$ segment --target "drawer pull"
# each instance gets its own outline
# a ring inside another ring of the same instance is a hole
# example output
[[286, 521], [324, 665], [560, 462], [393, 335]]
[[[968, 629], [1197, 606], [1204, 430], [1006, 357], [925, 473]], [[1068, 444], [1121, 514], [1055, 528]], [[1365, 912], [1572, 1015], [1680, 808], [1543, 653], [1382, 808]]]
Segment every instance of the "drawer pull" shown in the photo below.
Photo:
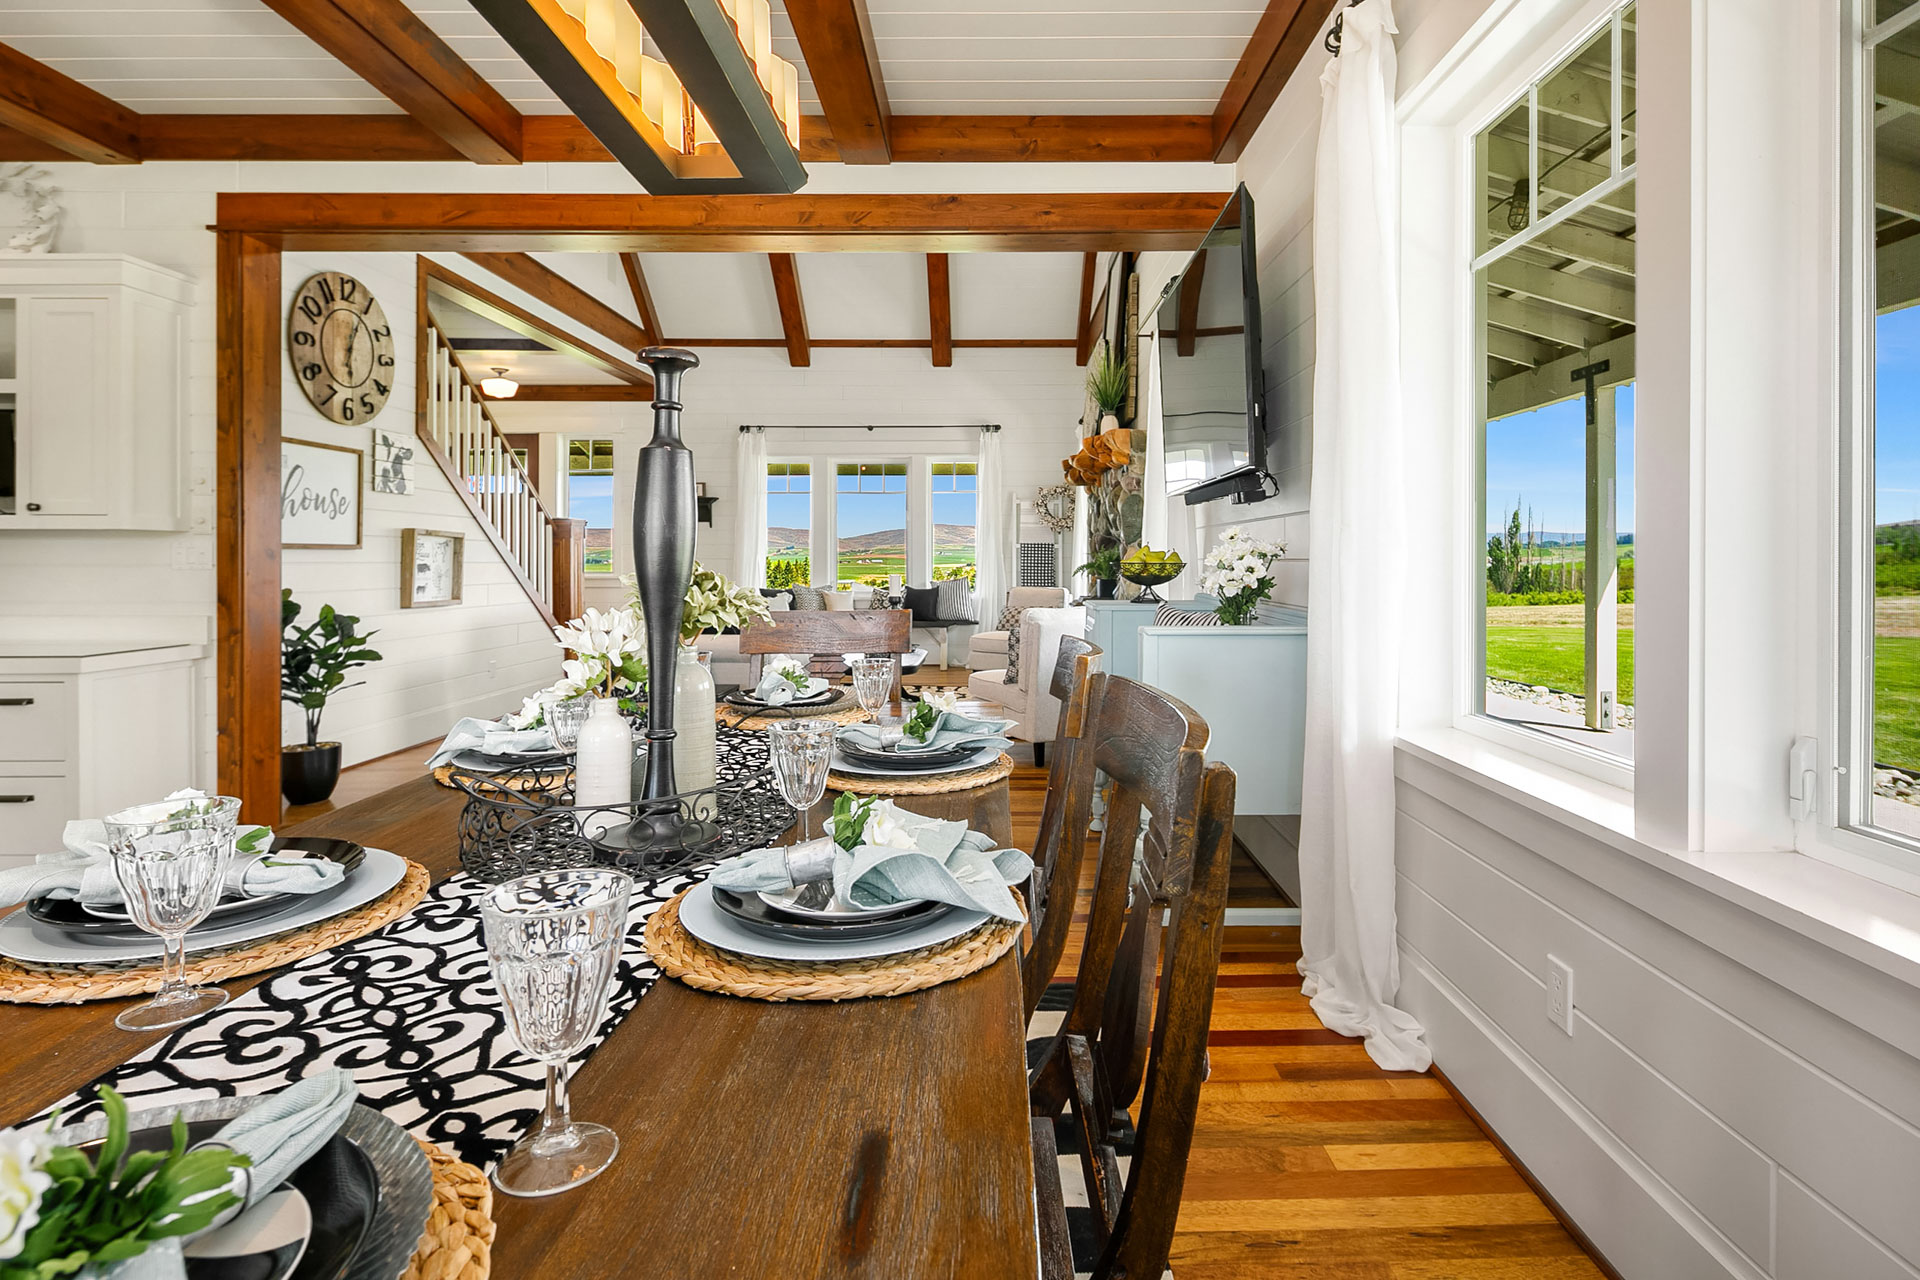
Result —
[[29, 706], [34, 704], [34, 697], [7, 697], [0, 699], [0, 706]]
[[0, 803], [20, 804], [33, 803], [36, 797], [30, 794], [0, 794]]

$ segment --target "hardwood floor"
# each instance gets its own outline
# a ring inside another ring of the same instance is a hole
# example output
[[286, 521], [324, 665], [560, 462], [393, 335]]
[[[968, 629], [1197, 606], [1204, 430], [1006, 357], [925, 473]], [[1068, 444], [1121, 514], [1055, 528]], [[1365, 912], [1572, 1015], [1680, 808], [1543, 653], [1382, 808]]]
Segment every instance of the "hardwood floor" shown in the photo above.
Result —
[[[1228, 928], [1208, 1041], [1212, 1073], [1203, 1091], [1172, 1260], [1177, 1280], [1599, 1280], [1607, 1276], [1433, 1073], [1382, 1072], [1358, 1043], [1323, 1028], [1299, 989], [1297, 928]], [[432, 743], [345, 770], [331, 807], [418, 775]], [[1010, 784], [1015, 843], [1030, 847], [1044, 800], [1046, 775], [1024, 750]], [[1276, 893], [1255, 867], [1235, 865], [1235, 886], [1248, 899]], [[1069, 979], [1079, 959], [1078, 938], [1070, 940], [1059, 977]], [[1083, 920], [1091, 891], [1091, 858], [1077, 918]], [[288, 821], [325, 809], [290, 811]]]

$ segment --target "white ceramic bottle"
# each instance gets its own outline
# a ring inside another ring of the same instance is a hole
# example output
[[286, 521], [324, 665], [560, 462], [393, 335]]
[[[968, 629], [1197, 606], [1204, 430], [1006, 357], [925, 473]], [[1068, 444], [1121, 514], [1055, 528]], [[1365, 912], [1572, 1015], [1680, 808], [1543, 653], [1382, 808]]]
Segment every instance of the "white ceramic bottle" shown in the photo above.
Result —
[[[631, 801], [633, 749], [632, 728], [620, 714], [617, 698], [597, 698], [577, 740], [575, 768], [575, 806], [585, 808], [597, 805], [626, 805]], [[590, 838], [597, 838], [608, 829], [628, 821], [627, 815], [615, 808], [582, 816], [582, 831]]]
[[[717, 769], [715, 707], [715, 691], [707, 656], [683, 645], [679, 651], [675, 677], [674, 739], [673, 748], [676, 787], [682, 794], [714, 787]], [[714, 797], [710, 794], [693, 801], [693, 816], [711, 820], [715, 814]]]

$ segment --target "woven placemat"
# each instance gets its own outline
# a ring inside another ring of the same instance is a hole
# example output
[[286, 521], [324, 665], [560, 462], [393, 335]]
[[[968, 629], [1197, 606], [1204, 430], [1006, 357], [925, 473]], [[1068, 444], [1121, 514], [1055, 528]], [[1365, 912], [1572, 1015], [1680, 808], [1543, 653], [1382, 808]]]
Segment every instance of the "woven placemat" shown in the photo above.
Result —
[[830, 771], [827, 781], [828, 789], [860, 795], [923, 795], [956, 792], [988, 786], [1010, 777], [1015, 764], [1007, 754], [1001, 753], [994, 762], [961, 772], [921, 776], [850, 775]]
[[764, 730], [769, 724], [794, 719], [821, 719], [837, 724], [852, 724], [868, 719], [867, 713], [859, 706], [851, 687], [838, 687], [832, 700], [822, 704], [758, 711], [722, 701], [716, 704], [716, 722], [722, 726], [753, 730]]
[[400, 1280], [488, 1280], [491, 1269], [491, 1249], [497, 1227], [490, 1214], [494, 1198], [489, 1181], [480, 1169], [461, 1161], [434, 1144], [415, 1137], [431, 1165], [433, 1202], [422, 1237]]
[[929, 988], [981, 970], [1005, 954], [1022, 934], [1024, 923], [992, 919], [955, 940], [918, 950], [866, 960], [806, 963], [743, 956], [713, 948], [689, 935], [679, 920], [679, 906], [687, 891], [683, 891], [649, 916], [644, 935], [646, 949], [661, 971], [697, 989], [768, 1001], [837, 1001], [856, 998], [895, 996]]
[[[409, 860], [402, 881], [381, 897], [354, 910], [309, 927], [236, 946], [188, 957], [187, 974], [195, 985], [208, 985], [286, 965], [372, 932], [404, 916], [426, 896], [431, 877], [423, 866]], [[0, 958], [0, 1002], [35, 1004], [70, 1004], [151, 994], [159, 989], [164, 978], [162, 965], [152, 962], [65, 966], [43, 966]]]

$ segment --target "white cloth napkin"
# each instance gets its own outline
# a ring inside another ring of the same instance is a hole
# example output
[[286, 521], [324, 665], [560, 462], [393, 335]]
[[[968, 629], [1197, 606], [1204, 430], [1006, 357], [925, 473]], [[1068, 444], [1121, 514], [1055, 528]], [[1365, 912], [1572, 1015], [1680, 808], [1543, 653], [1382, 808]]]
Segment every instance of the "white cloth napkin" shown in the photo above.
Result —
[[798, 689], [779, 671], [766, 671], [754, 691], [754, 696], [769, 706], [785, 706], [800, 697], [811, 697], [826, 689], [827, 680], [811, 677], [805, 679], [804, 688]]
[[[40, 896], [78, 900], [89, 906], [121, 905], [125, 899], [108, 847], [104, 821], [76, 820], [68, 823], [63, 833], [64, 852], [39, 856], [33, 864], [0, 871], [0, 908]], [[272, 832], [264, 826], [237, 827], [236, 851], [225, 878], [225, 890], [253, 896], [320, 893], [341, 884], [346, 868], [328, 859], [306, 858], [290, 852], [268, 854]]]
[[465, 717], [454, 726], [427, 764], [429, 770], [450, 762], [460, 752], [474, 750], [490, 755], [505, 753], [525, 753], [555, 750], [555, 744], [551, 731], [546, 727], [518, 730], [502, 722]]

